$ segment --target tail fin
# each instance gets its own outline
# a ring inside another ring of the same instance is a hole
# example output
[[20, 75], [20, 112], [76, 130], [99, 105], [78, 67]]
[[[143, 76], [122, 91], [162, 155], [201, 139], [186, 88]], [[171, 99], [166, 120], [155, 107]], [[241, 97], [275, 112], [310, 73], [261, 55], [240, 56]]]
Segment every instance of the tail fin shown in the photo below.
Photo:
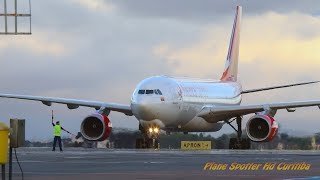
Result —
[[228, 53], [226, 61], [225, 68], [224, 72], [221, 78], [222, 81], [237, 81], [238, 67], [239, 44], [240, 42], [240, 28], [241, 24], [242, 8], [241, 6], [237, 6], [236, 14], [235, 16], [232, 33], [230, 41]]

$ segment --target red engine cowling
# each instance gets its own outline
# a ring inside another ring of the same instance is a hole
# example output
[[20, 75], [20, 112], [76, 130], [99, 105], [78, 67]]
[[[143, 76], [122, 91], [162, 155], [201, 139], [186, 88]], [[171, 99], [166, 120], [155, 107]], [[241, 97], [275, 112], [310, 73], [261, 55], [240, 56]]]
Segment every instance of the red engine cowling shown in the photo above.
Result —
[[246, 129], [248, 137], [253, 141], [260, 142], [268, 142], [272, 140], [276, 135], [278, 131], [278, 123], [276, 122], [272, 116], [264, 115], [262, 114], [258, 114], [249, 119], [248, 123], [247, 121]]
[[82, 121], [80, 130], [82, 134], [82, 135], [86, 140], [93, 141], [102, 141], [108, 138], [110, 135], [112, 129], [112, 125], [110, 121], [106, 115], [96, 113], [91, 115], [90, 115], [87, 117]]

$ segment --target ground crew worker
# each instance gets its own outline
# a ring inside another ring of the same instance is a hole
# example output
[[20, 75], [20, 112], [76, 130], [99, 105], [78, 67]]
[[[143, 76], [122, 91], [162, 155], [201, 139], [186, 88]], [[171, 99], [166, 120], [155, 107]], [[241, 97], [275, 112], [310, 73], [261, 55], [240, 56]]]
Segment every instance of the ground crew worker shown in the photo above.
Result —
[[54, 130], [54, 138], [53, 147], [52, 151], [55, 151], [56, 144], [57, 140], [59, 145], [60, 151], [60, 152], [64, 151], [62, 150], [61, 135], [61, 130], [68, 132], [66, 133], [71, 133], [69, 132], [63, 128], [61, 126], [59, 121], [55, 122], [57, 123], [55, 125], [52, 118], [52, 123]]

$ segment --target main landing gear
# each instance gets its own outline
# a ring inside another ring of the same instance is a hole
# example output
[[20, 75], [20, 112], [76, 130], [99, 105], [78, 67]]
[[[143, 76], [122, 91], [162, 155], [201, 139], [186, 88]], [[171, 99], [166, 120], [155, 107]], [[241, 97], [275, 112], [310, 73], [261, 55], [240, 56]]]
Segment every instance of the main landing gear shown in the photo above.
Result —
[[[230, 121], [226, 121], [226, 123], [230, 125], [237, 133], [237, 138], [230, 138], [229, 145], [229, 149], [250, 149], [251, 145], [251, 140], [247, 138], [242, 138], [242, 117], [238, 116]], [[237, 126], [237, 130], [231, 123], [236, 120]]]
[[146, 129], [140, 125], [139, 126], [139, 130], [140, 130], [143, 137], [144, 138], [140, 138], [136, 139], [136, 148], [139, 149], [159, 149], [160, 147], [158, 140], [159, 132], [160, 134], [160, 129], [157, 127], [150, 127], [147, 129]]

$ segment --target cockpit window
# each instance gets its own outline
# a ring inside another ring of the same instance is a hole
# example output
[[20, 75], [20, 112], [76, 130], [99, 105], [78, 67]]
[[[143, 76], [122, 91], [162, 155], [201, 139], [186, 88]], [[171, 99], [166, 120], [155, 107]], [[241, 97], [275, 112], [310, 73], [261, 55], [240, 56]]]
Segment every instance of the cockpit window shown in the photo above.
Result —
[[139, 89], [138, 94], [145, 94], [145, 90], [140, 90]]
[[142, 89], [138, 91], [138, 94], [151, 94], [162, 95], [162, 93], [159, 89], [151, 90], [142, 90]]
[[154, 92], [154, 90], [146, 90], [146, 94], [153, 94]]

